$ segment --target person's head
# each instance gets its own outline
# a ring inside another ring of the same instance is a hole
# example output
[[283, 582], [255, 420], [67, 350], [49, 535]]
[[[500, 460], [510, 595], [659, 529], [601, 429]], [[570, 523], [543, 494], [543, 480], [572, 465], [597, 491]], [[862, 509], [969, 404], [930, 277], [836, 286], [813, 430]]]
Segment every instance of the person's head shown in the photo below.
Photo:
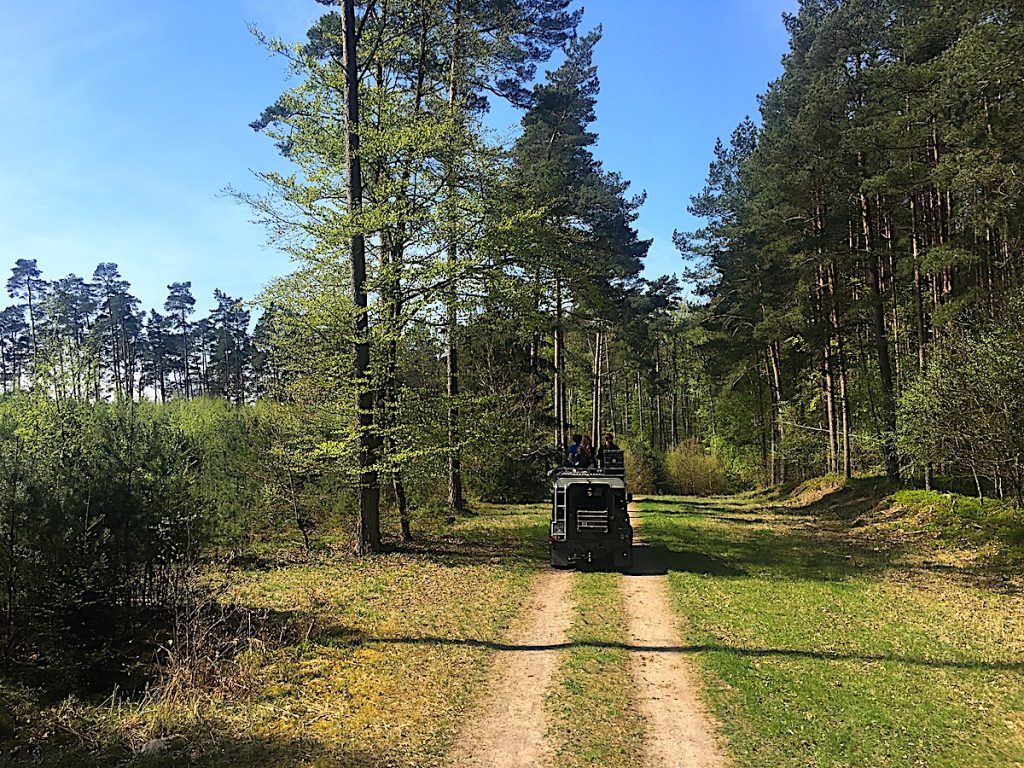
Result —
[[614, 439], [613, 434], [609, 432], [603, 435], [603, 441], [606, 446], [612, 445], [614, 443]]
[[574, 444], [580, 444], [583, 436], [580, 434], [573, 434], [572, 439]]
[[589, 436], [582, 436], [581, 446], [585, 448], [590, 448], [592, 445], [591, 440]]

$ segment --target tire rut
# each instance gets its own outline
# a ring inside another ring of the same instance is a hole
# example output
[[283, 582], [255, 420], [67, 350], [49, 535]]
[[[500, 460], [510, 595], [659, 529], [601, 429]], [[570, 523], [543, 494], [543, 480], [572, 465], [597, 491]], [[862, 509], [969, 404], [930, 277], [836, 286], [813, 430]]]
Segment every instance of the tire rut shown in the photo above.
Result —
[[469, 715], [446, 761], [451, 768], [535, 768], [549, 760], [552, 752], [546, 740], [548, 720], [545, 710], [546, 695], [557, 673], [572, 614], [571, 588], [572, 573], [563, 571], [546, 571], [537, 579], [523, 612], [498, 651], [491, 670], [485, 696]]
[[638, 707], [646, 722], [645, 761], [646, 768], [723, 768], [731, 764], [722, 747], [716, 722], [702, 701], [702, 688], [696, 670], [687, 658], [678, 627], [680, 620], [671, 606], [665, 571], [658, 562], [645, 562], [656, 558], [656, 553], [644, 545], [639, 535], [635, 543], [636, 570], [639, 575], [625, 575], [621, 582], [629, 619], [629, 635]]

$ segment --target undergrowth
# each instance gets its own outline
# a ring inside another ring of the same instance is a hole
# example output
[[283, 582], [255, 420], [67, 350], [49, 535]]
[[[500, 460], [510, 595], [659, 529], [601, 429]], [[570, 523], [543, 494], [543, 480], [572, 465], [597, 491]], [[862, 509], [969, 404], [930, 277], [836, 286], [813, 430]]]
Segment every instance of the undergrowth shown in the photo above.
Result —
[[418, 541], [379, 557], [356, 559], [338, 553], [326, 535], [311, 556], [265, 547], [209, 574], [212, 602], [197, 609], [196, 642], [188, 653], [169, 648], [163, 679], [140, 698], [126, 699], [116, 691], [104, 702], [89, 702], [70, 697], [48, 703], [33, 690], [0, 681], [0, 746], [0, 766], [109, 766], [125, 764], [160, 767], [245, 765], [257, 768], [296, 768], [316, 765], [409, 767], [433, 764], [444, 751], [483, 676], [492, 648], [518, 610], [542, 561], [547, 519], [541, 507], [484, 507], [451, 528], [421, 529]]

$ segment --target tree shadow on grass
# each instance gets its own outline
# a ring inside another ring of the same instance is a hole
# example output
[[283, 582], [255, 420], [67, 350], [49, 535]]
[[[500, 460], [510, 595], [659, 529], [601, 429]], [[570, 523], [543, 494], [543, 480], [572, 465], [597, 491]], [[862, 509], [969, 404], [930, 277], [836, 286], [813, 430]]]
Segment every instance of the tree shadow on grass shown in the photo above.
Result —
[[[723, 500], [669, 499], [658, 501], [659, 508], [648, 512], [655, 522], [660, 515], [674, 520], [671, 524], [653, 524], [647, 541], [634, 546], [634, 566], [627, 572], [633, 575], [664, 575], [673, 571], [722, 578], [742, 577], [754, 571], [769, 571], [777, 577], [835, 581], [886, 568], [900, 553], [895, 545], [883, 547], [845, 535], [847, 525], [825, 525], [814, 519], [769, 518], [762, 509], [751, 509], [749, 505], [723, 506]], [[427, 531], [418, 540], [389, 549], [392, 553], [426, 558], [432, 562], [449, 566], [498, 565], [544, 566], [548, 559], [547, 525], [525, 517], [520, 521], [494, 529], [485, 528]]]
[[546, 522], [539, 524], [537, 520], [523, 519], [512, 524], [490, 529], [486, 528], [469, 530], [459, 529], [450, 530], [436, 529], [426, 531], [411, 542], [403, 543], [389, 547], [389, 553], [423, 557], [437, 564], [463, 566], [469, 565], [520, 564], [541, 564], [548, 559], [548, 531]]
[[856, 576], [888, 569], [901, 555], [901, 548], [895, 544], [880, 546], [874, 542], [848, 537], [843, 530], [811, 523], [743, 524], [731, 519], [724, 521], [709, 517], [718, 524], [709, 525], [699, 520], [663, 523], [654, 518], [647, 527], [646, 535], [651, 549], [648, 555], [643, 556], [648, 564], [645, 571], [657, 574], [675, 571], [701, 574], [716, 577], [735, 577], [757, 572], [771, 578], [841, 581]]
[[732, 497], [648, 497], [639, 501], [643, 506], [644, 511], [667, 515], [692, 515], [704, 517], [716, 514], [728, 519], [743, 517], [753, 509], [750, 502]]
[[235, 768], [240, 765], [249, 768], [297, 768], [312, 765], [329, 765], [333, 768], [380, 768], [397, 765], [395, 758], [382, 752], [360, 750], [338, 743], [327, 743], [321, 740], [277, 737], [218, 736], [211, 738], [207, 733], [182, 735], [172, 740], [173, 746], [165, 755], [133, 761], [133, 768], [178, 768], [186, 764], [190, 768]]
[[78, 768], [111, 768], [129, 765], [133, 768], [251, 768], [297, 768], [312, 765], [329, 765], [333, 768], [382, 768], [396, 765], [395, 757], [383, 753], [356, 749], [337, 743], [327, 743], [320, 740], [224, 733], [213, 724], [183, 732], [173, 732], [164, 738], [151, 740], [147, 745], [132, 745], [112, 737], [104, 742], [87, 744], [66, 734], [67, 744], [58, 738], [45, 745], [5, 745], [0, 741], [0, 765], [12, 768], [63, 768], [74, 765]]
[[656, 576], [665, 575], [671, 571], [721, 577], [743, 576], [747, 572], [724, 559], [696, 550], [672, 550], [662, 543], [636, 543], [633, 548], [633, 566], [623, 572], [629, 576]]
[[865, 525], [879, 509], [891, 487], [877, 478], [864, 478], [796, 507], [727, 505], [720, 499], [666, 499], [646, 510], [648, 538], [665, 552], [660, 567], [648, 567], [653, 574], [675, 571], [727, 576], [756, 572], [768, 578], [840, 581], [869, 574], [891, 573], [899, 578], [920, 575], [939, 575], [999, 593], [1014, 594], [1024, 591], [1017, 560], [965, 558], [958, 564], [935, 562], [943, 559], [934, 544], [911, 537], [882, 532]]
[[740, 647], [717, 643], [706, 643], [687, 645], [647, 645], [622, 642], [579, 640], [540, 644], [515, 644], [469, 638], [454, 638], [434, 636], [382, 636], [365, 638], [367, 643], [464, 647], [481, 648], [499, 652], [533, 652], [560, 651], [573, 648], [612, 649], [638, 653], [663, 653], [678, 654], [723, 653], [752, 658], [793, 658], [832, 662], [876, 663], [881, 662], [902, 664], [919, 667], [1024, 673], [1024, 659], [993, 661], [962, 659], [925, 658], [892, 654], [872, 654], [791, 648]]

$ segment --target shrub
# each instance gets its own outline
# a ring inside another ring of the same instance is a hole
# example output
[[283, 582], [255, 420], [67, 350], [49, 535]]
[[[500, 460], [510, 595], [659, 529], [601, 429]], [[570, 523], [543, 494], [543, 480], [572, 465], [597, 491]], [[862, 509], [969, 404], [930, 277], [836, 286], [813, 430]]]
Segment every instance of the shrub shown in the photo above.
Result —
[[189, 560], [199, 546], [206, 507], [194, 483], [198, 454], [193, 443], [170, 422], [167, 410], [155, 404], [58, 402], [43, 395], [20, 394], [0, 400], [0, 482], [6, 490], [0, 498], [0, 586], [0, 653], [14, 654], [20, 645], [27, 646], [67, 685], [78, 687], [106, 686], [108, 674], [129, 668], [132, 660], [124, 654], [140, 646], [139, 629], [168, 606], [179, 566]]
[[727, 489], [726, 468], [719, 455], [708, 451], [697, 440], [687, 440], [672, 448], [665, 457], [665, 487], [669, 492], [679, 495], [712, 495], [725, 493]]
[[165, 626], [173, 610], [182, 578], [205, 549], [236, 544], [257, 525], [270, 522], [257, 516], [267, 505], [272, 453], [265, 409], [206, 400], [159, 403], [58, 401], [44, 394], [20, 393], [0, 398], [0, 522], [0, 658], [35, 657], [66, 690], [108, 689], [112, 683], [131, 688], [146, 681], [133, 679], [131, 671], [152, 658], [153, 631]]
[[515, 419], [513, 407], [495, 408], [493, 416], [480, 417], [470, 412], [467, 419], [477, 429], [478, 437], [465, 443], [463, 451], [464, 484], [467, 494], [480, 501], [495, 503], [525, 503], [534, 502], [544, 498], [548, 487], [546, 472], [550, 467], [550, 457], [537, 448], [534, 436], [520, 419]]
[[638, 442], [627, 444], [624, 448], [625, 453], [626, 477], [627, 486], [632, 493], [644, 495], [650, 495], [658, 493], [663, 471], [662, 458], [649, 444]]
[[944, 465], [948, 473], [972, 479], [979, 498], [992, 488], [998, 495], [1011, 495], [1024, 504], [1024, 374], [1024, 294], [1004, 296], [991, 312], [975, 310], [961, 315], [934, 343], [925, 374], [905, 390], [900, 403], [900, 446], [904, 455], [921, 467], [926, 464]]

